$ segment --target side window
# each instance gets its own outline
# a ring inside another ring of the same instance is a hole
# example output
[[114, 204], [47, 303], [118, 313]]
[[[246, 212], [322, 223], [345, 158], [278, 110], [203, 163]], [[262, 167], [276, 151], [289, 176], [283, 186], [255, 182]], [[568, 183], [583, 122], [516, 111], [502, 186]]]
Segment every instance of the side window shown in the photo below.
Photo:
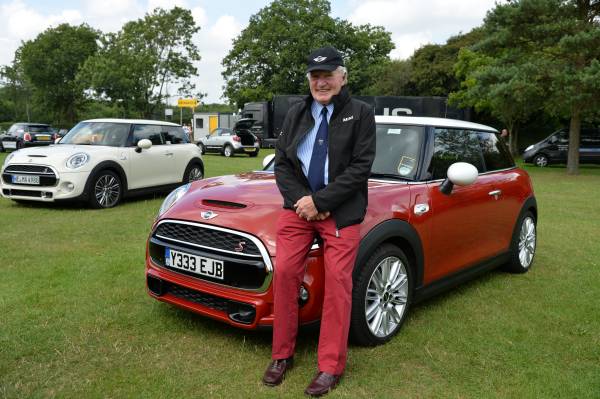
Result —
[[195, 127], [198, 129], [203, 129], [203, 124], [204, 120], [201, 118], [197, 118], [196, 120]]
[[134, 146], [142, 139], [149, 139], [153, 145], [161, 145], [163, 144], [161, 132], [161, 126], [153, 125], [135, 125], [133, 134], [134, 140]]
[[467, 162], [474, 165], [480, 173], [485, 171], [479, 138], [476, 132], [466, 130], [443, 128], [436, 128], [434, 134], [434, 150], [429, 169], [432, 179], [445, 179], [447, 176], [447, 170], [450, 165], [456, 162]]
[[231, 135], [231, 131], [227, 129], [222, 129], [219, 135], [222, 136], [229, 136]]
[[164, 141], [168, 144], [180, 144], [189, 143], [188, 135], [184, 132], [182, 128], [178, 127], [170, 126], [162, 126], [163, 133], [163, 137]]
[[600, 130], [588, 128], [584, 128], [581, 132], [581, 146], [591, 148], [600, 148]]
[[496, 134], [487, 132], [478, 132], [480, 143], [487, 171], [499, 170], [509, 168], [514, 166], [514, 162], [508, 150], [502, 141], [497, 138]]

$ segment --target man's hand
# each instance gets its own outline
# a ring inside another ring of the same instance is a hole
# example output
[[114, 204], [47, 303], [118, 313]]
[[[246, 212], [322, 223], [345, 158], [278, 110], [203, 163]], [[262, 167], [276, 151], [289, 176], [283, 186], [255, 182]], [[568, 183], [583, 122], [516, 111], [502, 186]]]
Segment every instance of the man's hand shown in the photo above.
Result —
[[299, 199], [294, 205], [297, 215], [302, 218], [308, 220], [315, 220], [315, 219], [319, 213], [315, 206], [313, 201], [312, 196], [308, 195]]
[[310, 221], [315, 220], [319, 221], [324, 220], [330, 216], [330, 212], [328, 211], [324, 212], [322, 212], [317, 214], [314, 218], [309, 220]]

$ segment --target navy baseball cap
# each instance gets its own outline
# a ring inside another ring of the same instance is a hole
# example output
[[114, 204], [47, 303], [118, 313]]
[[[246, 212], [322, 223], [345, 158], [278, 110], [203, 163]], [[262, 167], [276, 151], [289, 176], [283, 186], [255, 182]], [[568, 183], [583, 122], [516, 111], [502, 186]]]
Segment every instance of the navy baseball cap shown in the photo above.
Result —
[[318, 70], [332, 71], [336, 69], [340, 66], [344, 66], [344, 62], [341, 53], [335, 48], [330, 46], [326, 46], [315, 50], [307, 57], [307, 72]]

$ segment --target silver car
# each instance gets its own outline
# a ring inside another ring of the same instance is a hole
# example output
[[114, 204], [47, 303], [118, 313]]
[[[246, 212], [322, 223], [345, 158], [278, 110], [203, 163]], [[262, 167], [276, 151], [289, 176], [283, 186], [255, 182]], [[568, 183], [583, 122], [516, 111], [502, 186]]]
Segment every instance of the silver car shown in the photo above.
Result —
[[256, 157], [259, 152], [259, 141], [255, 135], [251, 133], [249, 129], [256, 120], [250, 119], [241, 119], [236, 124], [234, 128], [216, 128], [208, 135], [200, 139], [197, 144], [203, 154], [208, 152], [219, 153], [227, 157], [230, 157], [237, 153], [243, 153], [247, 154], [251, 157]]

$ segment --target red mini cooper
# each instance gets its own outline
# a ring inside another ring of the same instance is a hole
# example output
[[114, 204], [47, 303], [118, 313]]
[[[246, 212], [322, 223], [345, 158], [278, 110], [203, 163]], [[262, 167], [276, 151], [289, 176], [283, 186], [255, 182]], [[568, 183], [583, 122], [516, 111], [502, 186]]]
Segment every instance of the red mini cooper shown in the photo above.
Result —
[[[411, 305], [487, 270], [499, 267], [513, 273], [524, 273], [530, 268], [535, 254], [537, 208], [531, 182], [527, 173], [517, 167], [495, 129], [483, 125], [450, 119], [411, 117], [376, 117], [377, 150], [369, 185], [369, 201], [366, 217], [361, 226], [362, 239], [354, 270], [351, 335], [360, 344], [373, 345], [385, 342], [398, 332]], [[252, 329], [271, 326], [273, 322], [273, 304], [272, 281], [278, 263], [287, 261], [277, 257], [276, 238], [276, 221], [282, 209], [282, 199], [275, 183], [272, 163], [267, 157], [264, 170], [201, 180], [179, 187], [166, 198], [154, 223], [147, 243], [146, 274], [148, 292], [152, 297], [241, 328]], [[315, 240], [307, 261], [304, 279], [298, 290], [301, 324], [320, 320], [323, 297], [323, 257], [319, 236]]]

